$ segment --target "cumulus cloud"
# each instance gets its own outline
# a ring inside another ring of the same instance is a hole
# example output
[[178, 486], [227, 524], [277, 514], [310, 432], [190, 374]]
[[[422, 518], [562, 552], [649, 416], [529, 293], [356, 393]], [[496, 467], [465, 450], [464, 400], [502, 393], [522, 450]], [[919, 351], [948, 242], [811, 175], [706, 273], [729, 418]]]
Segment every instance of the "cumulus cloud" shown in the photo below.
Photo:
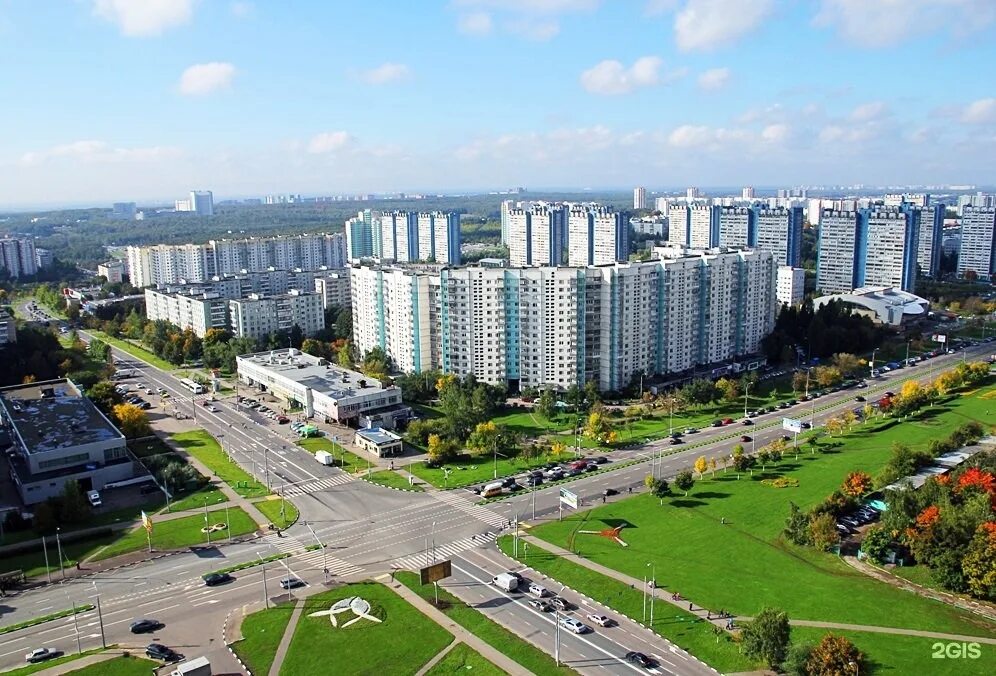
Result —
[[661, 83], [660, 69], [663, 63], [661, 57], [651, 56], [645, 56], [638, 59], [629, 67], [616, 60], [604, 60], [582, 73], [580, 79], [582, 86], [590, 93], [602, 95], [617, 95], [629, 93], [637, 89], [656, 85]]
[[888, 108], [887, 104], [881, 101], [877, 101], [859, 105], [853, 110], [850, 116], [853, 121], [869, 121], [879, 119], [888, 113]]
[[754, 30], [771, 12], [774, 0], [688, 0], [674, 18], [674, 29], [676, 44], [681, 51], [709, 51], [727, 46], [735, 42], [744, 35]]
[[727, 68], [716, 68], [705, 71], [698, 77], [698, 85], [701, 89], [709, 91], [721, 89], [728, 84], [730, 77], [730, 70]]
[[181, 94], [189, 96], [198, 96], [210, 94], [230, 87], [236, 70], [232, 63], [224, 62], [210, 62], [191, 66], [182, 73], [178, 87]]
[[996, 4], [989, 0], [821, 0], [820, 7], [814, 19], [815, 25], [833, 28], [847, 41], [866, 47], [890, 47], [917, 33], [949, 29], [959, 34], [984, 28], [996, 20]]
[[93, 0], [93, 10], [96, 15], [117, 25], [123, 34], [130, 37], [141, 37], [158, 35], [169, 29], [188, 23], [192, 17], [194, 0]]
[[128, 148], [113, 147], [104, 141], [94, 140], [82, 140], [55, 146], [44, 150], [25, 153], [21, 158], [21, 163], [25, 165], [38, 165], [53, 160], [64, 158], [90, 163], [151, 161], [179, 156], [180, 152], [177, 148], [161, 146]]
[[312, 137], [307, 144], [307, 152], [311, 154], [323, 154], [332, 153], [347, 147], [352, 141], [352, 137], [347, 131], [322, 132]]
[[411, 70], [406, 64], [387, 62], [377, 67], [360, 73], [360, 79], [369, 84], [376, 85], [386, 84], [403, 80], [409, 77]]
[[529, 40], [540, 42], [547, 41], [559, 34], [560, 30], [559, 22], [555, 20], [538, 20], [534, 18], [524, 18], [507, 22], [503, 25], [507, 32], [514, 34]]
[[764, 128], [761, 133], [761, 138], [765, 141], [775, 143], [779, 143], [788, 139], [791, 131], [789, 126], [785, 124], [773, 124], [765, 127]]
[[233, 0], [229, 6], [230, 11], [232, 15], [238, 18], [245, 18], [250, 16], [254, 11], [254, 6], [252, 3], [245, 0]]
[[966, 106], [961, 115], [961, 120], [966, 123], [971, 124], [983, 124], [996, 121], [996, 98], [987, 98], [975, 101]]
[[469, 35], [487, 35], [491, 33], [493, 29], [493, 21], [491, 15], [487, 12], [479, 11], [463, 14], [459, 17], [457, 25], [460, 32]]

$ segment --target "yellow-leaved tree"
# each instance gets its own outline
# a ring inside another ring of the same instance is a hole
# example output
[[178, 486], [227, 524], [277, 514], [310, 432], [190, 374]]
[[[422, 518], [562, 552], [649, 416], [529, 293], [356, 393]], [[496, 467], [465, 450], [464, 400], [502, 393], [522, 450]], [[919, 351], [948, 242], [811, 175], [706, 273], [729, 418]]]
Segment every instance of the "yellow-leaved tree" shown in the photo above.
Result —
[[136, 438], [146, 436], [151, 433], [151, 428], [146, 413], [140, 408], [132, 404], [122, 403], [114, 406], [112, 410], [114, 416], [123, 434], [128, 438]]
[[701, 456], [695, 460], [694, 467], [695, 471], [698, 473], [700, 478], [703, 477], [705, 472], [708, 468], [708, 462], [704, 456]]

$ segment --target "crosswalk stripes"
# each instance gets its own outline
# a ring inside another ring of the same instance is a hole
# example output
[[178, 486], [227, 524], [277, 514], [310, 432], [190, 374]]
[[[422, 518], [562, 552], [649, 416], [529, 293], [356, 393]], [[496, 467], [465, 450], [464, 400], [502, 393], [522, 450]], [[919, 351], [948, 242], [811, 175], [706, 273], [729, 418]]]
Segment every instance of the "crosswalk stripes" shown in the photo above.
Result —
[[354, 480], [349, 474], [341, 473], [322, 479], [314, 480], [288, 487], [280, 492], [288, 497], [312, 493], [338, 485], [348, 483]]
[[[471, 536], [454, 542], [437, 545], [435, 549], [435, 560], [439, 561], [447, 559], [474, 548], [482, 546], [495, 540], [498, 534], [494, 532], [489, 532], [485, 534]], [[425, 551], [395, 560], [395, 564], [402, 569], [416, 570], [426, 565], [427, 559]], [[428, 560], [432, 557], [431, 551]]]
[[297, 565], [303, 564], [309, 568], [317, 569], [321, 569], [324, 563], [329, 569], [330, 574], [338, 576], [346, 576], [364, 573], [364, 569], [339, 558], [331, 556], [328, 556], [323, 559], [321, 551], [313, 551], [296, 558]]
[[280, 536], [273, 534], [268, 534], [259, 539], [265, 544], [272, 547], [281, 553], [291, 553], [302, 550], [306, 547], [300, 540], [288, 535]]
[[430, 494], [437, 499], [495, 528], [501, 528], [509, 524], [507, 517], [496, 513], [485, 507], [468, 502], [466, 499], [455, 493], [447, 491], [435, 491]]

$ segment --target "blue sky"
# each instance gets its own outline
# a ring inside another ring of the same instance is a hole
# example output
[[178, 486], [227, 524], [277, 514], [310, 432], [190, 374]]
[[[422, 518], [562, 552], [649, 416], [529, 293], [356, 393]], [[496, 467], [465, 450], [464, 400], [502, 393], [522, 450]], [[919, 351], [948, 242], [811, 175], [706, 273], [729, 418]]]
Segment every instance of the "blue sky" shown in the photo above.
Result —
[[219, 198], [286, 192], [316, 194], [501, 188], [666, 186], [992, 183], [996, 145], [996, 2], [985, 0], [433, 0], [406, 1], [50, 0], [42, 12], [33, 0], [0, 0], [0, 130], [0, 207], [175, 198], [191, 188], [213, 189]]

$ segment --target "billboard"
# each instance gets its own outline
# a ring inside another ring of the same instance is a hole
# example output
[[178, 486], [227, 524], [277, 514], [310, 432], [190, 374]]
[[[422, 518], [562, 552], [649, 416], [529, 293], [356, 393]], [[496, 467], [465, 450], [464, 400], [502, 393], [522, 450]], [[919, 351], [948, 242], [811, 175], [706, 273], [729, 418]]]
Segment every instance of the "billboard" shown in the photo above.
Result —
[[440, 580], [450, 577], [452, 574], [451, 560], [446, 560], [420, 569], [420, 579], [422, 585], [438, 582]]
[[932, 341], [939, 343], [943, 343], [942, 344], [947, 342], [947, 338], [945, 334], [932, 334]]
[[560, 488], [560, 502], [574, 509], [578, 509], [578, 495], [565, 488]]
[[801, 421], [789, 418], [785, 417], [787, 418], [783, 418], [782, 425], [783, 429], [792, 432], [796, 434], [801, 433], [803, 428]]

